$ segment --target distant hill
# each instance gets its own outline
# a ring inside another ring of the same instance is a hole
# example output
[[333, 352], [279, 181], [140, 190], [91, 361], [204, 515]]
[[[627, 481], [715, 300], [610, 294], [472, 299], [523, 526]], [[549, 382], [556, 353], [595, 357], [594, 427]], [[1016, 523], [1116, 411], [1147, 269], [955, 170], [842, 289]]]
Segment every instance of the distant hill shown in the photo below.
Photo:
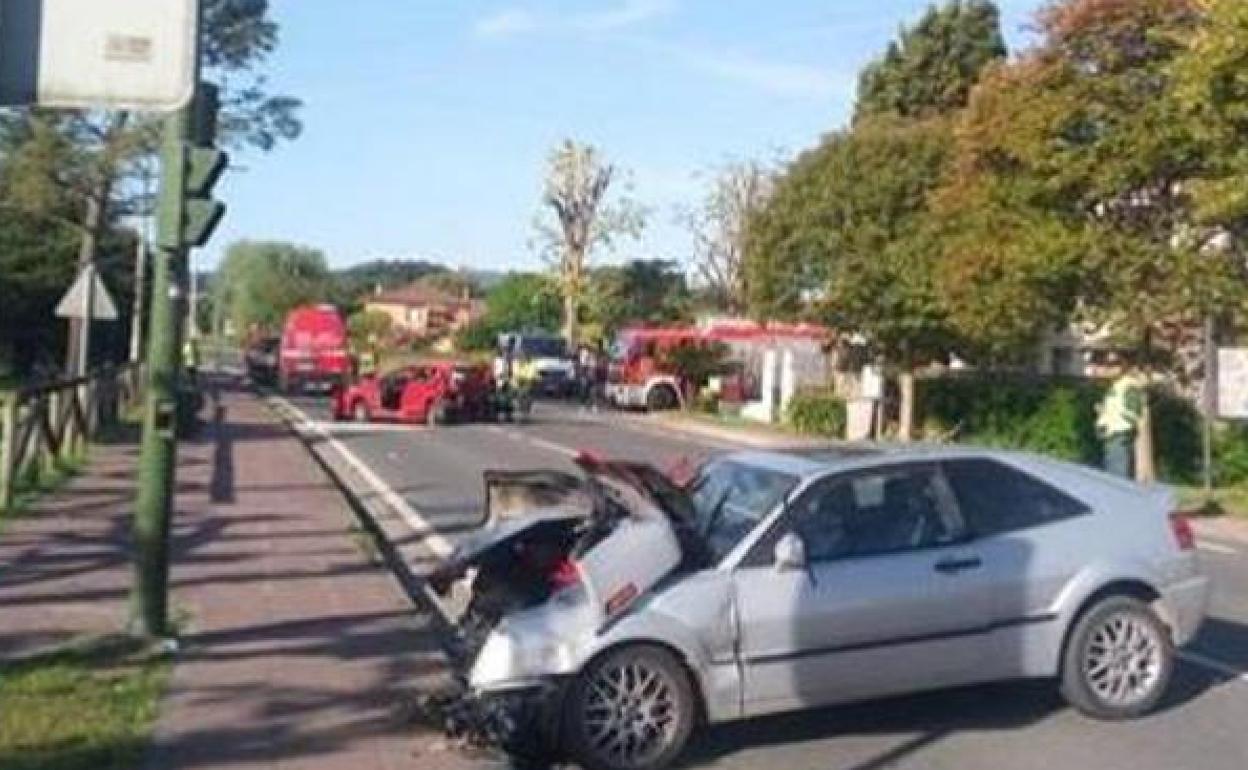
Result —
[[442, 264], [426, 260], [414, 259], [379, 259], [336, 270], [332, 272], [330, 296], [333, 302], [343, 308], [355, 308], [364, 296], [375, 292], [379, 287], [384, 290], [400, 287], [431, 275], [451, 272], [450, 268]]

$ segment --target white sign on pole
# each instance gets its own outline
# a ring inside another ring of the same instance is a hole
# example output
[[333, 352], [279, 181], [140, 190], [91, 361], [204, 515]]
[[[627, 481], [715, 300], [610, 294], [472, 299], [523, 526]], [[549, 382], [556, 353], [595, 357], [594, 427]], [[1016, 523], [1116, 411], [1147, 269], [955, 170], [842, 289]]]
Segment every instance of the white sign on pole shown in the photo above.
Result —
[[[57, 316], [63, 318], [83, 318], [89, 315], [93, 320], [117, 320], [119, 316], [115, 303], [97, 272], [89, 266], [80, 272], [74, 282], [58, 304], [56, 310]], [[92, 293], [88, 295], [88, 286]]]
[[1248, 348], [1219, 348], [1217, 352], [1217, 412], [1219, 417], [1231, 419], [1248, 419]]
[[187, 104], [193, 93], [196, 74], [198, 0], [0, 0], [0, 104], [36, 104], [57, 108], [105, 108], [171, 112]]

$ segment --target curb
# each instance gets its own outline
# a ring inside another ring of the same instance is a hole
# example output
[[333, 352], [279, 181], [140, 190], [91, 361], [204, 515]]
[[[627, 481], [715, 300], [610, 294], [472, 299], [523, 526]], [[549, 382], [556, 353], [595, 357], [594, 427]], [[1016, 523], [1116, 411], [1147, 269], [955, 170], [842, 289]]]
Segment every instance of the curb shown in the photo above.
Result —
[[[457, 634], [453, 614], [444, 601], [433, 592], [424, 578], [413, 570], [388, 532], [377, 511], [372, 508], [373, 503], [363, 497], [348, 480], [343, 470], [335, 466], [314, 444], [315, 438], [311, 438], [300, 427], [301, 419], [290, 413], [284, 404], [265, 393], [253, 389], [254, 394], [261, 402], [295, 437], [338, 490], [357, 521], [368, 535], [381, 558], [382, 564], [394, 576], [403, 592], [416, 608], [430, 612], [438, 642], [451, 665], [452, 673], [454, 664], [457, 660], [456, 647]], [[394, 517], [400, 517], [397, 511], [387, 510]], [[384, 500], [378, 500], [380, 504], [389, 507]], [[422, 540], [419, 546], [429, 550]]]

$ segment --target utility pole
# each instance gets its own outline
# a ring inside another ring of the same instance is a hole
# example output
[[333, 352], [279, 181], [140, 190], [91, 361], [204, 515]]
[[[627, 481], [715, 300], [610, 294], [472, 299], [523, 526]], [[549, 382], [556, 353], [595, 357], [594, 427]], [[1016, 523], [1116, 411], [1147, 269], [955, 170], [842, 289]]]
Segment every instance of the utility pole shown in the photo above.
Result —
[[144, 407], [134, 531], [136, 551], [133, 616], [143, 634], [152, 637], [168, 636], [167, 588], [169, 535], [175, 476], [179, 342], [177, 336], [173, 272], [185, 252], [178, 244], [183, 216], [185, 176], [184, 147], [191, 108], [187, 107], [165, 118], [161, 154], [162, 176], [157, 213], [157, 247], [153, 250], [147, 357], [149, 379]]
[[204, 245], [224, 214], [224, 205], [208, 197], [229, 161], [225, 153], [213, 148], [219, 99], [215, 85], [201, 83], [191, 104], [166, 118], [161, 153], [162, 178], [157, 211], [157, 231], [153, 263], [148, 348], [149, 384], [145, 403], [134, 533], [136, 549], [133, 613], [144, 636], [161, 637], [168, 636], [168, 606], [169, 536], [174, 494], [179, 393], [184, 386], [179, 365], [184, 314], [183, 302], [188, 249]]

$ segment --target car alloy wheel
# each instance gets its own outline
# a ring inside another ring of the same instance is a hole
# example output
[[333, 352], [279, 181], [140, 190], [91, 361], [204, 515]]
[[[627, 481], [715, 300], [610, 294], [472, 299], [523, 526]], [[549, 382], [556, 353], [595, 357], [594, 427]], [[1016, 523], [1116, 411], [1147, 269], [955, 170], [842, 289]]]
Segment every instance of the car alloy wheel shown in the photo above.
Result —
[[1083, 672], [1089, 687], [1105, 703], [1123, 707], [1130, 707], [1148, 698], [1155, 688], [1163, 670], [1163, 643], [1155, 626], [1130, 613], [1117, 613], [1108, 617], [1093, 629], [1084, 651]]
[[358, 401], [354, 404], [352, 413], [354, 421], [361, 423], [367, 423], [369, 420], [369, 412], [366, 404], [362, 401]]
[[1066, 700], [1084, 714], [1098, 719], [1117, 720], [1139, 717], [1149, 712], [1160, 700], [1169, 684], [1174, 664], [1174, 650], [1169, 631], [1146, 601], [1130, 596], [1110, 596], [1099, 601], [1081, 614], [1071, 631], [1063, 656], [1061, 691]]
[[618, 770], [648, 770], [665, 767], [672, 762], [683, 748], [692, 729], [694, 702], [688, 678], [680, 664], [666, 651], [655, 647], [639, 646], [622, 649], [596, 662], [579, 678], [571, 704], [572, 733], [571, 747], [578, 760], [588, 768]]

